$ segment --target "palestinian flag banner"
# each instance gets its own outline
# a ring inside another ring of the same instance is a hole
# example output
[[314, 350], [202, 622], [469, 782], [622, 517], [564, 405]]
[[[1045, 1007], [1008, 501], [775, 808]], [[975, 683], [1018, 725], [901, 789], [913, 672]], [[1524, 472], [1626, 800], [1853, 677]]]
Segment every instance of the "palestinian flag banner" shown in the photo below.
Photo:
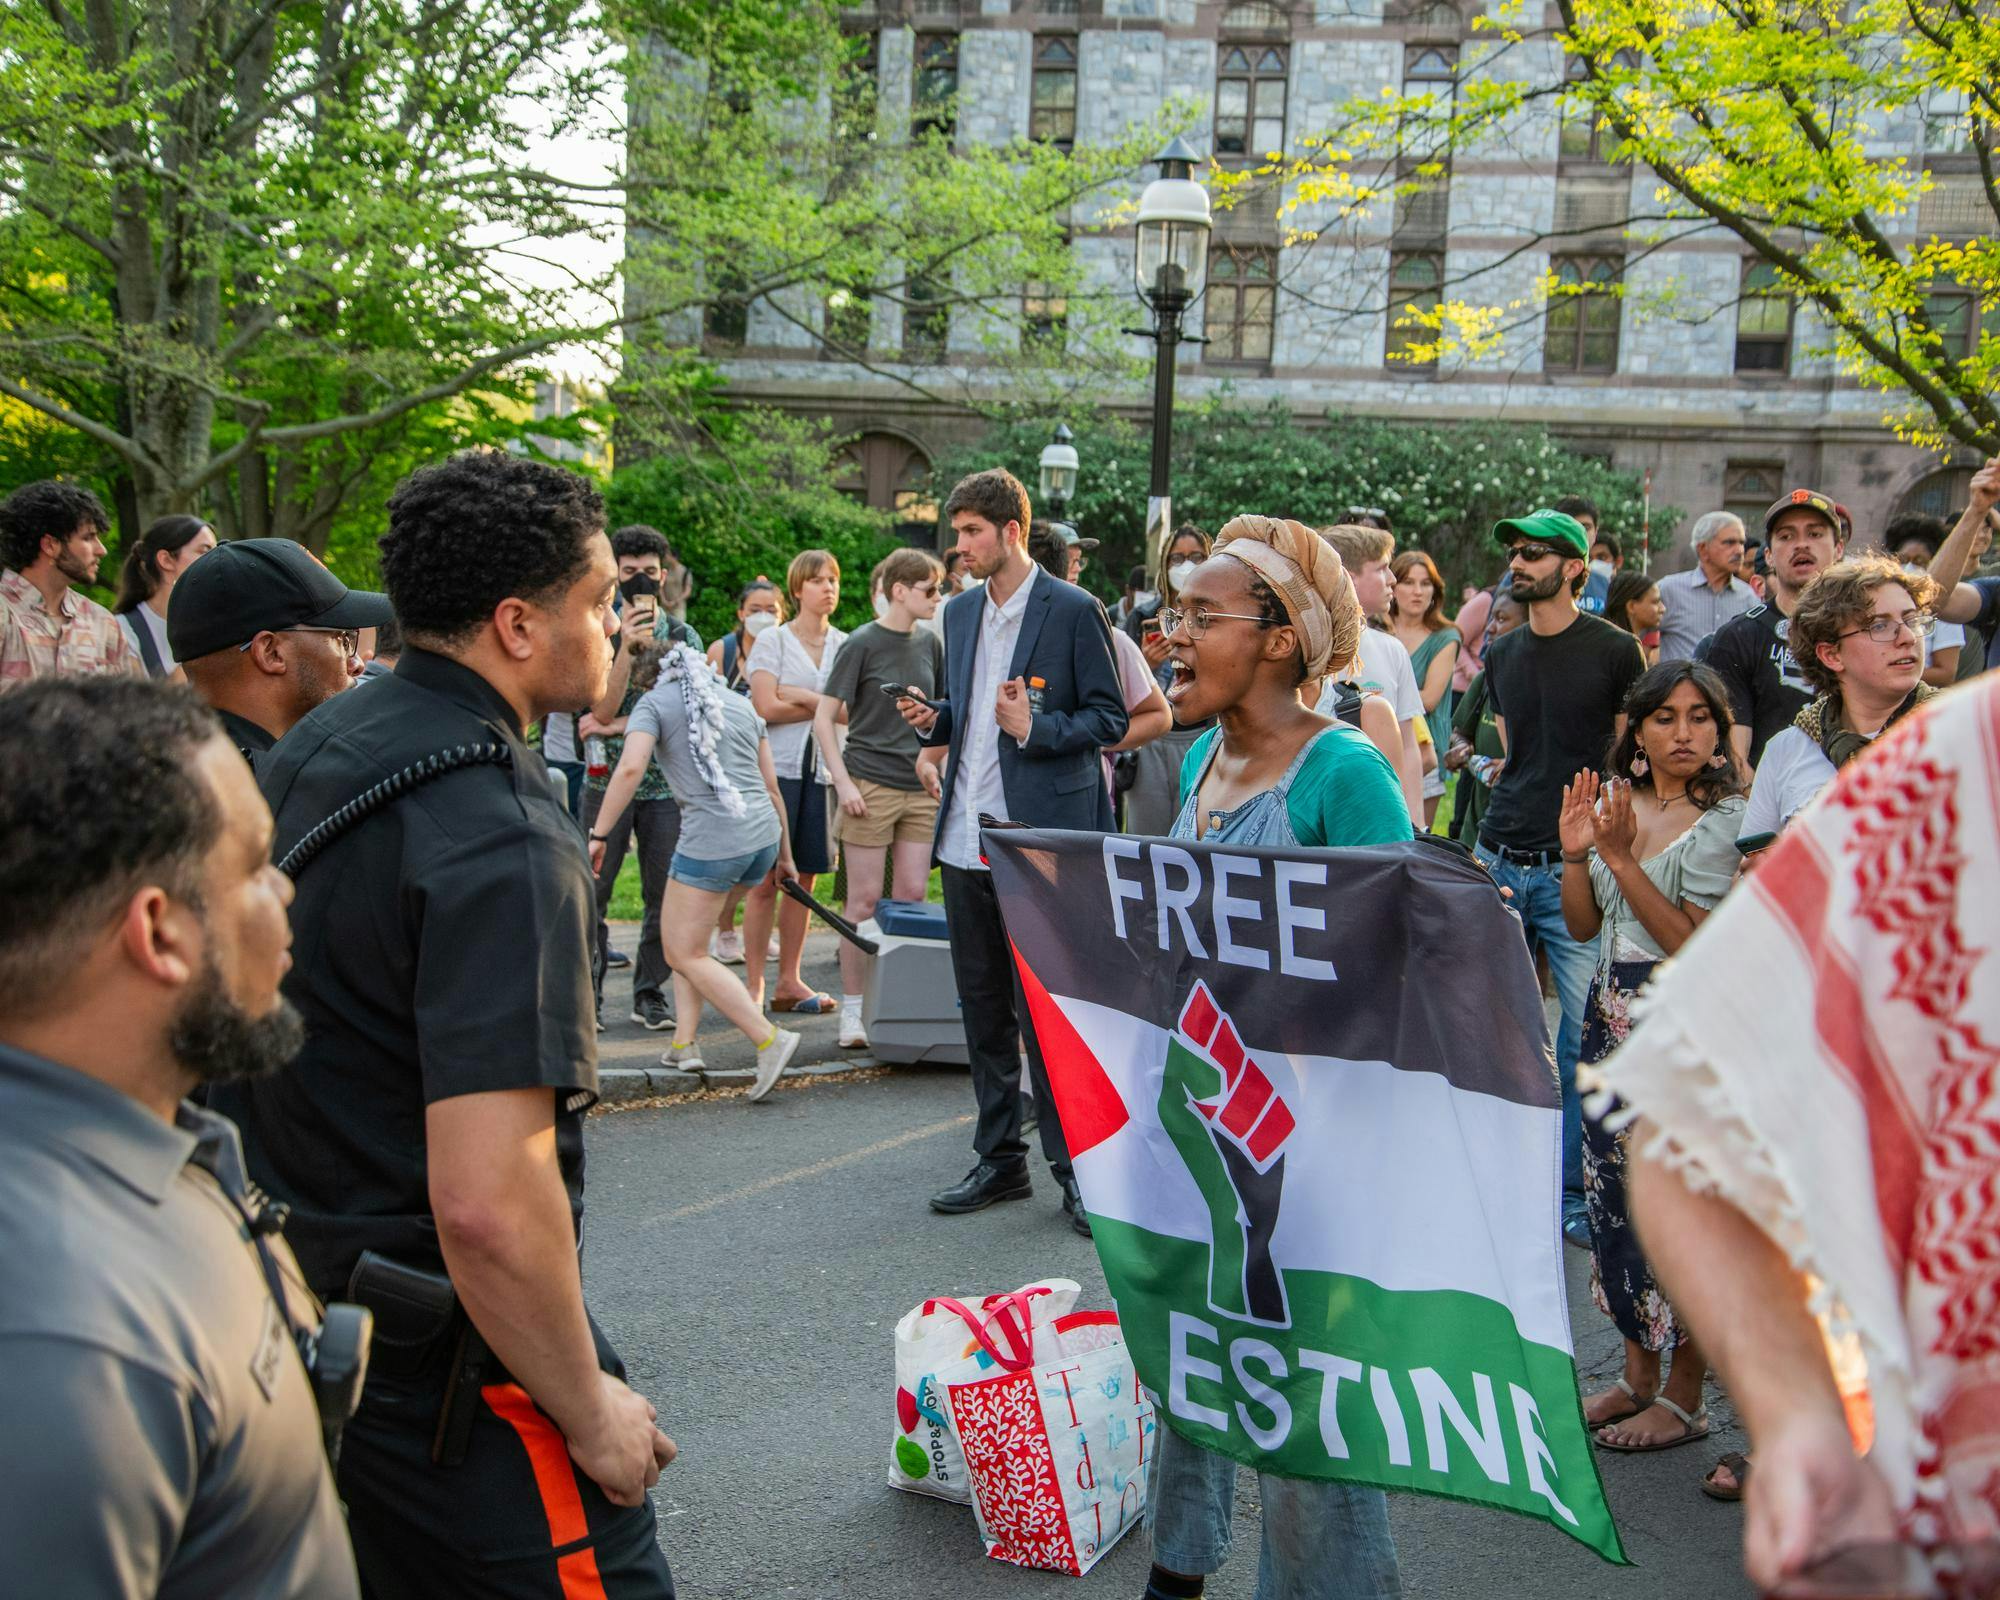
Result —
[[1009, 827], [981, 836], [1102, 1263], [1139, 1376], [1160, 1398], [1159, 1417], [1184, 1438], [1264, 1471], [1422, 1492], [1499, 1506], [1550, 1522], [1611, 1560], [1624, 1562], [1581, 1413], [1568, 1320], [1560, 1229], [1560, 1097], [1540, 994], [1520, 930], [1477, 865], [1425, 844], [1334, 850], [1248, 848]]

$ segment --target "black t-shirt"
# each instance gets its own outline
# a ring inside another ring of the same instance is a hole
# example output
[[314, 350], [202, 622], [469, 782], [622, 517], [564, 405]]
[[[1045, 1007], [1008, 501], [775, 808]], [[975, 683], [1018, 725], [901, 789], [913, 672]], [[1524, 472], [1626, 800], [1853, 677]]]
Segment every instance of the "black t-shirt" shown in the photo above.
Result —
[[279, 858], [316, 824], [384, 777], [451, 746], [502, 742], [513, 748], [514, 764], [466, 767], [425, 783], [347, 831], [300, 871], [291, 917], [294, 964], [282, 987], [306, 1020], [307, 1042], [296, 1062], [271, 1078], [216, 1088], [209, 1103], [238, 1122], [253, 1179], [293, 1209], [286, 1233], [316, 1293], [337, 1294], [364, 1248], [426, 1271], [444, 1270], [427, 1190], [426, 1106], [458, 1095], [542, 1087], [554, 1094], [558, 1163], [580, 1228], [584, 1168], [581, 1115], [596, 1098], [596, 1034], [589, 960], [595, 894], [582, 838], [544, 764], [527, 749], [506, 701], [477, 673], [435, 654], [409, 648], [390, 677], [317, 707], [260, 761], [259, 782], [274, 814]]
[[1600, 770], [1608, 756], [1617, 717], [1631, 686], [1645, 669], [1637, 639], [1598, 616], [1580, 612], [1576, 620], [1559, 634], [1543, 637], [1524, 625], [1495, 640], [1487, 650], [1485, 675], [1494, 714], [1504, 721], [1508, 756], [1481, 821], [1481, 836], [1523, 852], [1558, 848], [1562, 788], [1582, 769]]
[[1714, 635], [1704, 662], [1715, 671], [1729, 693], [1733, 717], [1751, 728], [1750, 764], [1760, 763], [1767, 742], [1791, 723], [1815, 693], [1786, 645], [1789, 621], [1768, 601], [1723, 624]]

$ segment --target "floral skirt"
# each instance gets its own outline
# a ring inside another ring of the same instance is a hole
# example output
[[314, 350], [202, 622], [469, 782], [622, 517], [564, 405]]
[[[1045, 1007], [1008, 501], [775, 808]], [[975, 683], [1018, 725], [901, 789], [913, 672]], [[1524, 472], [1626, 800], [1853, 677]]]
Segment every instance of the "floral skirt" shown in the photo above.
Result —
[[[1599, 1308], [1613, 1320], [1624, 1338], [1656, 1353], [1671, 1350], [1685, 1337], [1647, 1262], [1629, 1215], [1626, 1185], [1626, 1138], [1585, 1112], [1583, 1157], [1586, 1200], [1592, 1240], [1592, 1295]], [[1614, 962], [1606, 973], [1593, 980], [1582, 1029], [1580, 1060], [1591, 1065], [1607, 1059], [1624, 1041], [1632, 1027], [1630, 1007], [1658, 964], [1646, 961]]]

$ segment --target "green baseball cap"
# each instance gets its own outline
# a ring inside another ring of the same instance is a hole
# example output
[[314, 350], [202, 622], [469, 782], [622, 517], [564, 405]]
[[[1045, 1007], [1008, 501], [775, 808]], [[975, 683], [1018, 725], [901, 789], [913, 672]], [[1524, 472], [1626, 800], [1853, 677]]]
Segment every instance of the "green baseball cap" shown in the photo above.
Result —
[[1583, 525], [1571, 515], [1551, 509], [1541, 509], [1521, 517], [1505, 519], [1496, 524], [1493, 531], [1494, 539], [1504, 546], [1518, 539], [1543, 543], [1571, 552], [1575, 557], [1588, 560], [1590, 555], [1589, 535]]

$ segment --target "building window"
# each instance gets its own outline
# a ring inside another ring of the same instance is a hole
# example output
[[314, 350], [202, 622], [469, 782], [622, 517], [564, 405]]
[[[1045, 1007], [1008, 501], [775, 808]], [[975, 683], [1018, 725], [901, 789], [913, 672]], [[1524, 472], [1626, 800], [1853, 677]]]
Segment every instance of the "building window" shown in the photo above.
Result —
[[[1399, 153], [1392, 229], [1400, 238], [1429, 240], [1443, 238], [1448, 227], [1450, 181], [1445, 137], [1438, 131], [1452, 116], [1459, 53], [1454, 45], [1425, 44], [1406, 46], [1403, 88], [1404, 99], [1429, 98], [1431, 109], [1407, 114], [1399, 134]], [[1443, 161], [1447, 171], [1422, 174], [1419, 169]]]
[[1272, 249], [1224, 247], [1212, 254], [1206, 298], [1205, 330], [1210, 359], [1267, 362], [1272, 354], [1277, 251]]
[[[1609, 159], [1608, 152], [1617, 142], [1594, 105], [1579, 95], [1566, 94], [1562, 100], [1559, 140], [1559, 165], [1604, 165]], [[1573, 84], [1585, 81], [1588, 75], [1582, 58], [1571, 56], [1565, 74], [1566, 81]]]
[[904, 310], [904, 359], [915, 364], [931, 363], [941, 360], [945, 352], [949, 317], [948, 305], [942, 285], [927, 277], [918, 276], [911, 279], [907, 286]]
[[1972, 128], [1966, 90], [1932, 90], [1923, 100], [1924, 150], [1929, 155], [1963, 155], [1972, 149], [1971, 136]]
[[1982, 333], [2000, 341], [2000, 297], [1986, 305], [1982, 313], [1979, 297], [1969, 289], [1950, 285], [1933, 290], [1925, 296], [1925, 314], [1941, 339], [1941, 355], [1947, 360], [1958, 362], [1969, 360], [1977, 353]]
[[935, 130], [945, 142], [955, 139], [958, 83], [958, 36], [954, 34], [919, 34], [915, 40], [912, 132], [917, 136]]
[[1260, 31], [1287, 28], [1288, 19], [1285, 7], [1276, 0], [1236, 0], [1225, 8], [1222, 24], [1224, 30]]
[[739, 269], [729, 266], [716, 266], [710, 272], [715, 295], [703, 309], [703, 337], [705, 346], [726, 351], [740, 349], [746, 341], [748, 312], [747, 281]]
[[1392, 254], [1388, 284], [1388, 324], [1385, 343], [1385, 365], [1406, 370], [1435, 366], [1435, 349], [1418, 356], [1408, 353], [1419, 346], [1435, 346], [1439, 334], [1427, 326], [1412, 325], [1404, 320], [1407, 312], [1435, 312], [1441, 302], [1443, 257], [1434, 251]]
[[833, 129], [837, 143], [848, 144], [872, 142], [876, 136], [877, 94], [879, 74], [879, 34], [872, 31], [849, 39], [850, 55], [835, 81], [833, 92]]
[[852, 355], [864, 354], [869, 347], [872, 324], [871, 293], [864, 287], [841, 286], [831, 291], [824, 300], [824, 341], [827, 355], [834, 359], [845, 359]]
[[1739, 518], [1749, 530], [1761, 530], [1765, 513], [1771, 505], [1785, 493], [1785, 464], [1781, 461], [1728, 461], [1723, 478], [1722, 509]]
[[1077, 38], [1059, 35], [1040, 38], [1035, 41], [1031, 91], [1030, 138], [1048, 144], [1068, 152], [1075, 138], [1077, 110]]
[[1782, 288], [1775, 265], [1764, 261], [1752, 261], [1745, 264], [1737, 310], [1735, 369], [1738, 373], [1787, 373], [1793, 305], [1790, 295]]
[[1283, 46], [1224, 45], [1219, 62], [1215, 101], [1215, 152], [1218, 157], [1261, 155], [1284, 148], [1287, 83], [1287, 51]]
[[1554, 279], [1547, 311], [1544, 356], [1544, 371], [1575, 373], [1612, 373], [1617, 367], [1621, 306], [1622, 259], [1615, 257], [1589, 256], [1558, 256], [1550, 263]]
[[1065, 287], [1041, 280], [1030, 280], [1023, 289], [1023, 346], [1052, 355], [1061, 353], [1066, 344], [1067, 302]]

